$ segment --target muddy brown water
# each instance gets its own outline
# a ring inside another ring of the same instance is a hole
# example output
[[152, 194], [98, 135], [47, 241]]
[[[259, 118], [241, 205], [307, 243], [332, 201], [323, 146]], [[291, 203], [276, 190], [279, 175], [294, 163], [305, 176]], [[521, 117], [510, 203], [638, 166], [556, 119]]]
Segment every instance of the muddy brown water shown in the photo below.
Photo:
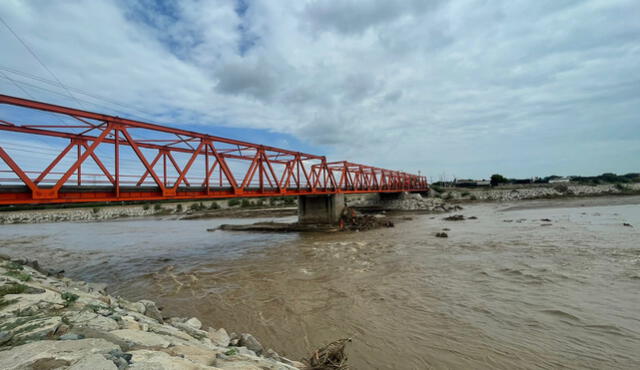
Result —
[[[70, 277], [110, 283], [111, 292], [133, 299], [150, 298], [162, 305], [167, 315], [198, 316], [205, 325], [254, 334], [268, 347], [297, 360], [328, 341], [344, 337], [354, 338], [347, 350], [353, 369], [588, 368], [640, 368], [640, 197], [468, 205], [459, 213], [479, 219], [454, 222], [442, 220], [443, 215], [414, 215], [412, 220], [397, 223], [395, 228], [358, 233], [311, 234], [268, 234], [217, 231], [211, 234], [204, 230], [222, 223], [244, 223], [248, 220], [191, 220], [144, 219], [108, 222], [0, 226], [0, 253], [31, 256], [46, 264], [64, 268]], [[433, 236], [444, 228], [449, 228], [447, 240]]]

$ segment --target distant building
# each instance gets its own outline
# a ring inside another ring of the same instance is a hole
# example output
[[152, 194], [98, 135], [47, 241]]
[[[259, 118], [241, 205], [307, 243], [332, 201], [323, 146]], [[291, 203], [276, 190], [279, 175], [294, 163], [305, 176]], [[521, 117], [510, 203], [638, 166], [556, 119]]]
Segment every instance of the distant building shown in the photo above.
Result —
[[454, 186], [459, 187], [473, 187], [490, 186], [490, 182], [489, 180], [485, 180], [461, 179], [456, 179], [454, 182]]
[[571, 178], [567, 177], [562, 177], [560, 178], [550, 179], [549, 182], [550, 184], [561, 183], [569, 183], [571, 180]]

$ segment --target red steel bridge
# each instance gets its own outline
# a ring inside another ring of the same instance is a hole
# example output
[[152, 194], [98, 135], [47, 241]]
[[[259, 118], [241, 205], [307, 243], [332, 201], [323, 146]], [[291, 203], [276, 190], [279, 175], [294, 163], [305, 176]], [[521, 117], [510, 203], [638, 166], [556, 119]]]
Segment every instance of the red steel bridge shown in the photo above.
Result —
[[429, 190], [426, 177], [343, 161], [327, 162], [325, 157], [220, 137], [128, 119], [4, 95], [0, 97], [0, 205], [59, 203], [201, 199], [242, 197], [338, 194], [346, 193], [401, 192], [421, 192]]

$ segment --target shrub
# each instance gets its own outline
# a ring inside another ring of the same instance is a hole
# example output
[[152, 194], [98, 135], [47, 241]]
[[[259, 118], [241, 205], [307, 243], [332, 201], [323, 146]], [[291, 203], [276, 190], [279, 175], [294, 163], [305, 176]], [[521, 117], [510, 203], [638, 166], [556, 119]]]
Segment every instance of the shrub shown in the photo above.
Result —
[[240, 200], [234, 198], [234, 199], [229, 200], [228, 202], [228, 206], [231, 207], [232, 207], [240, 205]]
[[95, 214], [99, 213], [101, 209], [98, 207], [94, 207], [92, 210], [93, 213]]
[[215, 201], [210, 204], [209, 209], [212, 210], [219, 209], [220, 207], [220, 205], [216, 202]]
[[443, 197], [443, 199], [444, 199], [448, 200], [453, 199], [453, 194], [450, 192], [446, 193]]
[[470, 192], [469, 191], [465, 191], [460, 194], [462, 195], [460, 196], [465, 197], [470, 195]]
[[490, 181], [492, 186], [496, 186], [501, 184], [508, 183], [508, 179], [503, 176], [499, 174], [495, 174], [491, 176], [491, 181]]
[[182, 204], [178, 204], [176, 207], [176, 212], [181, 212], [183, 211], [183, 207]]
[[474, 200], [473, 201], [477, 200], [477, 199], [476, 195], [471, 195], [470, 198], [470, 200]]
[[164, 209], [163, 208], [161, 204], [155, 204], [154, 206], [154, 210], [156, 211], [160, 211]]
[[25, 273], [15, 270], [10, 270], [5, 273], [6, 276], [12, 277], [25, 282], [30, 281], [32, 277], [31, 276], [30, 274]]
[[241, 206], [243, 208], [251, 207], [253, 205], [252, 202], [251, 202], [247, 199], [242, 199]]
[[295, 199], [292, 197], [286, 197], [284, 200], [284, 204], [287, 205], [294, 205], [295, 203]]
[[438, 193], [442, 193], [443, 191], [442, 187], [435, 185], [433, 185], [429, 188], [432, 189], [434, 192]]
[[143, 206], [143, 210], [149, 210], [150, 206], [148, 203], [145, 203]]
[[0, 286], [0, 297], [4, 297], [5, 295], [12, 294], [20, 294], [24, 292], [27, 288], [27, 286], [20, 284], [5, 284], [7, 285]]
[[628, 187], [622, 184], [618, 183], [614, 185], [616, 189], [623, 192], [628, 190], [630, 189], [626, 188]]
[[76, 301], [80, 297], [77, 295], [69, 292], [65, 292], [61, 294], [61, 298], [65, 301], [65, 306], [67, 306], [67, 307]]
[[195, 211], [199, 211], [205, 209], [205, 207], [203, 203], [201, 202], [199, 203], [194, 203], [190, 205], [190, 210]]

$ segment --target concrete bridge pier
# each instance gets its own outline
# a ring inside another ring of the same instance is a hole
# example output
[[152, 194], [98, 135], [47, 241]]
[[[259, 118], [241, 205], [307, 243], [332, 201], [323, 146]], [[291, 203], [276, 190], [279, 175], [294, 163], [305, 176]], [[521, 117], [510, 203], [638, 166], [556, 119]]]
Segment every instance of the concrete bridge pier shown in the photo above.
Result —
[[344, 194], [333, 194], [329, 195], [309, 195], [299, 196], [298, 201], [298, 219], [300, 223], [311, 224], [334, 224], [338, 223], [343, 210], [346, 207]]

